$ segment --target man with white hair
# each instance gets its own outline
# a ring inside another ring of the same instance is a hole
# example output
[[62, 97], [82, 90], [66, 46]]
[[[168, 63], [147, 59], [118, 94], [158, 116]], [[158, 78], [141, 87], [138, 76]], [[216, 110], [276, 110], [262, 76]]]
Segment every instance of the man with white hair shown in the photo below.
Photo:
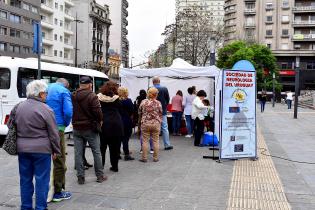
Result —
[[167, 88], [160, 85], [160, 78], [156, 76], [154, 77], [153, 78], [153, 83], [154, 87], [158, 89], [159, 93], [158, 94], [157, 101], [158, 99], [161, 103], [163, 112], [161, 113], [163, 114], [162, 119], [161, 129], [163, 138], [164, 145], [164, 149], [167, 150], [171, 150], [174, 148], [171, 145], [169, 138], [168, 124], [167, 119], [167, 105], [168, 105], [170, 100], [169, 93]]
[[72, 117], [73, 113], [73, 109], [70, 90], [68, 90], [69, 86], [69, 82], [63, 78], [59, 78], [56, 82], [50, 85], [48, 89], [48, 93], [46, 101], [48, 106], [53, 110], [55, 115], [59, 132], [60, 140], [61, 151], [61, 155], [57, 155], [56, 159], [53, 162], [54, 168], [53, 172], [54, 180], [54, 191], [53, 201], [57, 202], [71, 198], [71, 192], [64, 191], [65, 187], [65, 176], [67, 168], [66, 165], [66, 152], [64, 136], [64, 132], [66, 127], [70, 124]]

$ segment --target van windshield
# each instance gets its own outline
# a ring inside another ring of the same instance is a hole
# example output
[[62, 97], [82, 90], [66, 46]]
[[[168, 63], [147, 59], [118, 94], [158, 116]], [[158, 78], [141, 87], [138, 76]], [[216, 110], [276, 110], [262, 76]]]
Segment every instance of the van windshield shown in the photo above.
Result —
[[9, 89], [10, 87], [10, 70], [5, 68], [0, 68], [0, 89]]

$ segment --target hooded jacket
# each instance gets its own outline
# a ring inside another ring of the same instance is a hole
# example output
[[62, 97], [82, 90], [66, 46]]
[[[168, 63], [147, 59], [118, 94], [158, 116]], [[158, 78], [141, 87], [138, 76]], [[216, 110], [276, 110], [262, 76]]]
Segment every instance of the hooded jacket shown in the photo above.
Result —
[[101, 105], [103, 116], [102, 135], [107, 136], [113, 136], [117, 137], [117, 136], [121, 137], [124, 136], [124, 127], [121, 115], [123, 107], [118, 95], [110, 96], [102, 95], [104, 94], [100, 93], [97, 95]]
[[95, 93], [88, 89], [82, 89], [80, 88], [72, 94], [73, 112], [73, 116], [72, 120], [73, 128], [76, 130], [95, 130], [95, 123], [96, 123], [100, 124], [103, 118], [103, 116], [101, 108], [100, 103]]

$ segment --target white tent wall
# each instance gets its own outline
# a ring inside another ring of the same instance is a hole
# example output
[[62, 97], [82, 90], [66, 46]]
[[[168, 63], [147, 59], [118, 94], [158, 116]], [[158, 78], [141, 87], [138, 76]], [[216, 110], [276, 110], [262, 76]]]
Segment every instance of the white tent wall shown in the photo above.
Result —
[[147, 77], [122, 77], [120, 81], [121, 81], [121, 86], [126, 87], [128, 90], [129, 94], [129, 98], [134, 102], [139, 94], [139, 92], [141, 89], [147, 90], [150, 84], [149, 83], [149, 78]]

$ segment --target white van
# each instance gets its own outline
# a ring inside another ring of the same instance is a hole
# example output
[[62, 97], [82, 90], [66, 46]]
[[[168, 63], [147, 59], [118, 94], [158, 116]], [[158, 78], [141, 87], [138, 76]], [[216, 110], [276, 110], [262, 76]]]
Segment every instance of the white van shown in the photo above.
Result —
[[[26, 87], [28, 83], [38, 78], [37, 77], [38, 60], [33, 58], [24, 59], [20, 58], [15, 58], [0, 56], [0, 146], [1, 146], [8, 131], [6, 124], [9, 118], [10, 111], [17, 103], [26, 99]], [[78, 88], [80, 76], [90, 76], [93, 80], [93, 84], [94, 91], [98, 92], [100, 86], [102, 86], [108, 79], [107, 75], [101, 72], [94, 70], [77, 68], [56, 64], [41, 62], [41, 77], [47, 84], [55, 82], [58, 78], [64, 78], [68, 80], [70, 85], [70, 90], [71, 92]], [[67, 128], [66, 131], [71, 131], [71, 128]]]

